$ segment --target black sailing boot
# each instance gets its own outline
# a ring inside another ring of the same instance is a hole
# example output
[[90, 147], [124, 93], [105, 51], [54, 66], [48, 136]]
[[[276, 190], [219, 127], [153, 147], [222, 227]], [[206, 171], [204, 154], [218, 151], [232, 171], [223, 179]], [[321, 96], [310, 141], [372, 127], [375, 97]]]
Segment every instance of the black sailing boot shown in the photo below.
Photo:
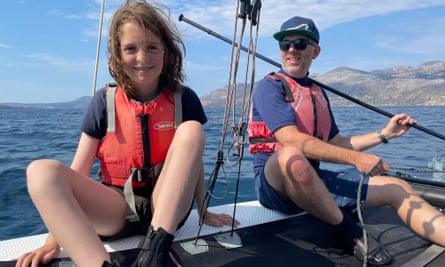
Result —
[[141, 250], [138, 255], [137, 259], [132, 265], [132, 267], [177, 267], [183, 266], [178, 256], [174, 254], [171, 247], [173, 242], [174, 236], [168, 233], [164, 229], [160, 228], [156, 231], [150, 226], [147, 236], [142, 240], [139, 246]]
[[117, 260], [111, 259], [111, 263], [106, 261], [104, 261], [101, 267], [121, 267], [119, 263], [120, 262], [115, 261]]

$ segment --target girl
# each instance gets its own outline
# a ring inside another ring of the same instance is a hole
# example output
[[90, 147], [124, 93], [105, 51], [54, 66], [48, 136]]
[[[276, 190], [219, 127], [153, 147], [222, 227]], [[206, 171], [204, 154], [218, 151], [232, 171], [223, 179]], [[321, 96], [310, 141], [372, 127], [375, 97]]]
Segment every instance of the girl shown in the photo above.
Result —
[[[133, 1], [129, 0], [114, 14], [110, 27], [108, 46], [109, 72], [116, 82], [118, 87], [109, 86], [97, 92], [86, 111], [81, 127], [82, 133], [71, 167], [66, 166], [55, 160], [38, 160], [31, 163], [27, 169], [27, 186], [31, 197], [49, 231], [48, 238], [42, 247], [21, 256], [15, 266], [37, 266], [39, 262], [46, 263], [58, 255], [61, 246], [79, 267], [104, 266], [118, 266], [105, 250], [101, 239], [112, 239], [135, 234], [147, 234], [135, 266], [170, 266], [175, 260], [170, 252], [174, 234], [188, 216], [194, 197], [201, 217], [205, 214], [203, 168], [202, 158], [205, 142], [205, 136], [202, 125], [207, 120], [199, 99], [192, 90], [181, 85], [183, 81], [182, 59], [185, 48], [174, 24], [161, 9], [144, 1]], [[232, 216], [207, 212], [204, 223], [215, 226], [221, 226], [232, 223]], [[99, 159], [101, 184], [89, 177], [95, 158]], [[182, 121], [175, 130], [175, 122], [181, 117]]]

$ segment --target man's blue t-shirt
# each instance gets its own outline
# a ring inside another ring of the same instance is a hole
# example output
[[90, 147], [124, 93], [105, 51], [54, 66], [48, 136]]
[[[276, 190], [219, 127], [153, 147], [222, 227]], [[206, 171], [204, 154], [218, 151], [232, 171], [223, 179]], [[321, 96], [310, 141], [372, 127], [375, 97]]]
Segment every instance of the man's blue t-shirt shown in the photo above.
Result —
[[[105, 87], [97, 91], [95, 95], [92, 99], [85, 113], [81, 126], [81, 131], [94, 138], [101, 139], [105, 136], [107, 128], [106, 99]], [[192, 120], [198, 121], [202, 124], [206, 124], [207, 119], [201, 103], [195, 92], [191, 88], [184, 87], [182, 98], [182, 105], [183, 121]]]
[[[295, 116], [294, 110], [290, 104], [286, 100], [286, 96], [281, 81], [268, 78], [264, 78], [257, 83], [255, 90], [252, 96], [252, 117], [253, 121], [264, 121], [265, 123], [272, 133], [282, 127], [290, 125], [297, 125], [298, 123]], [[253, 160], [253, 164], [256, 177], [262, 170], [266, 161], [273, 153], [254, 153]], [[339, 130], [337, 126], [330, 107], [331, 127], [329, 138], [330, 139], [339, 133]], [[309, 81], [308, 77], [303, 79], [293, 79], [303, 86], [309, 86]], [[286, 74], [282, 69], [281, 73]], [[326, 93], [325, 96], [327, 100]]]

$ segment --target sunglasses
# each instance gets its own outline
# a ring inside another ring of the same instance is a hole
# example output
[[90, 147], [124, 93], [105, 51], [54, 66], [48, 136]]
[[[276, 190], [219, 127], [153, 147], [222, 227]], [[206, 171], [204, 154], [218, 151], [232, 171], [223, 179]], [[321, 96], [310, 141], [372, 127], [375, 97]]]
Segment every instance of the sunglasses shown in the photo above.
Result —
[[298, 50], [304, 50], [306, 49], [308, 45], [315, 45], [314, 43], [307, 39], [297, 39], [293, 40], [283, 40], [279, 41], [279, 44], [280, 50], [284, 51], [288, 51], [290, 48], [293, 43], [295, 49]]

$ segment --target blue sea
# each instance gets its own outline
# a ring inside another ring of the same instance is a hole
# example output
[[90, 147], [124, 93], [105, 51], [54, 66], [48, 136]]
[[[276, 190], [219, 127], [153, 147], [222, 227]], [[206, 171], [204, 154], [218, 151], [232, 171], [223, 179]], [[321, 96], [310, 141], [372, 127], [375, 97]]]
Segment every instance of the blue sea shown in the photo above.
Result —
[[[47, 232], [27, 193], [25, 174], [26, 166], [33, 160], [43, 158], [52, 158], [57, 159], [69, 165], [74, 154], [79, 136], [79, 127], [84, 110], [68, 109], [0, 109], [0, 240], [8, 239]], [[234, 202], [235, 192], [238, 184], [239, 191], [237, 201], [254, 200], [252, 165], [252, 159], [246, 148], [241, 165], [236, 165], [237, 150], [228, 150], [233, 139], [229, 130], [222, 147], [221, 140], [224, 110], [216, 108], [205, 108], [209, 119], [205, 127], [207, 135], [207, 142], [204, 160], [205, 166], [205, 176], [207, 181], [216, 166], [217, 154], [221, 147], [224, 154], [224, 161], [223, 168], [219, 171], [214, 193], [218, 200], [212, 198], [210, 205]], [[423, 169], [433, 167], [442, 169], [445, 150], [445, 141], [417, 129], [412, 129], [403, 137], [392, 141], [386, 145], [381, 145], [368, 151], [378, 154], [390, 165]], [[386, 124], [388, 118], [360, 106], [351, 107], [334, 107], [334, 113], [342, 134], [349, 135], [378, 130]], [[413, 116], [422, 127], [445, 135], [445, 106], [416, 106], [414, 107], [386, 107], [380, 108], [393, 114], [404, 112]], [[413, 173], [403, 172], [425, 179], [445, 180], [443, 173], [420, 172]], [[326, 168], [340, 169], [346, 167], [330, 164], [324, 164]], [[93, 178], [97, 170], [97, 163], [93, 171]], [[238, 168], [240, 169], [239, 182], [237, 182]]]

